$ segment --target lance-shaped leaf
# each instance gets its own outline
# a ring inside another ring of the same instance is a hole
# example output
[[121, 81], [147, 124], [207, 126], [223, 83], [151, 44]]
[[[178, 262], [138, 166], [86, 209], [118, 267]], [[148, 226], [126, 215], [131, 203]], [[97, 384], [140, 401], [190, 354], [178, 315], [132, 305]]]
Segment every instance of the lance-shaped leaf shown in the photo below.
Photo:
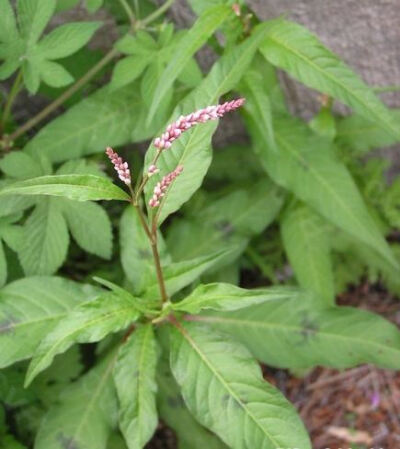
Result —
[[114, 378], [119, 401], [119, 422], [120, 428], [130, 449], [142, 449], [151, 438], [158, 424], [158, 417], [156, 407], [156, 384], [155, 380], [158, 352], [157, 345], [151, 323], [138, 328], [120, 348], [117, 361], [114, 370]]
[[269, 301], [277, 301], [286, 299], [297, 298], [301, 295], [298, 289], [287, 287], [272, 287], [256, 289], [246, 289], [225, 283], [211, 283], [213, 284], [199, 285], [191, 294], [181, 301], [173, 305], [174, 310], [183, 311], [192, 314], [197, 314], [204, 309], [209, 309], [219, 311], [232, 311]]
[[27, 372], [26, 385], [29, 385], [36, 376], [50, 365], [57, 354], [64, 352], [75, 343], [83, 343], [96, 342], [102, 339], [110, 333], [119, 331], [125, 328], [139, 317], [139, 313], [132, 302], [126, 295], [119, 295], [113, 292], [111, 293], [104, 293], [94, 300], [81, 305], [76, 308], [56, 326], [52, 332], [48, 334], [39, 346], [32, 360]]
[[0, 190], [0, 195], [42, 195], [59, 196], [78, 201], [99, 200], [122, 200], [129, 201], [129, 195], [106, 178], [92, 175], [56, 175], [52, 176], [44, 176], [10, 184]]
[[77, 104], [42, 128], [29, 142], [23, 149], [30, 153], [43, 154], [53, 162], [60, 162], [88, 154], [103, 152], [106, 146], [118, 146], [130, 141], [131, 131], [135, 124], [139, 113], [141, 100], [137, 90], [130, 88], [124, 88], [112, 93], [107, 86], [100, 89]]
[[320, 307], [315, 300], [303, 298], [299, 300], [291, 299], [273, 302], [269, 302], [233, 312], [222, 313], [206, 312], [199, 319], [213, 325], [217, 329], [229, 333], [251, 350], [255, 357], [263, 362], [274, 366], [288, 368], [308, 368], [318, 365], [345, 368], [364, 363], [372, 363], [385, 368], [400, 369], [400, 331], [392, 324], [378, 315], [351, 307]]
[[159, 340], [163, 348], [157, 369], [157, 381], [158, 387], [157, 402], [159, 413], [161, 418], [168, 426], [174, 430], [178, 440], [178, 449], [227, 449], [227, 446], [214, 434], [207, 429], [200, 425], [186, 407], [179, 388], [172, 374], [169, 364], [168, 333], [165, 328], [161, 329], [165, 332], [160, 332]]
[[232, 13], [232, 9], [227, 5], [217, 5], [203, 13], [176, 47], [172, 57], [158, 82], [150, 109], [148, 118], [148, 122], [151, 121], [159, 105], [167, 91], [171, 88], [174, 82], [195, 53], [202, 47], [218, 28]]
[[271, 151], [265, 144], [257, 123], [255, 115], [251, 114], [248, 120], [255, 146], [255, 150], [258, 154], [268, 173], [274, 181], [285, 187], [331, 222], [372, 248], [383, 256], [396, 267], [397, 264], [386, 241], [369, 213], [356, 185], [346, 167], [336, 159], [329, 141], [312, 133], [306, 125], [299, 121], [288, 117], [280, 118], [274, 122], [275, 138], [280, 152]]
[[[157, 164], [161, 171], [160, 176], [170, 172], [180, 165], [184, 165], [184, 172], [175, 180], [160, 204], [160, 222], [176, 210], [191, 197], [200, 185], [209, 167], [212, 158], [210, 144], [212, 135], [216, 126], [216, 122], [210, 122], [197, 126], [185, 133], [173, 144], [172, 148], [164, 152]], [[184, 101], [174, 112], [171, 121], [183, 114], [187, 114], [198, 109], [217, 102], [218, 98], [235, 87], [249, 66], [256, 51], [264, 36], [266, 25], [262, 24], [253, 30], [252, 35], [241, 44], [226, 54], [215, 64], [206, 78]], [[145, 189], [147, 201], [152, 197], [154, 186], [160, 178], [157, 174], [147, 184]], [[147, 169], [156, 154], [156, 148], [152, 144], [146, 154], [145, 165]]]
[[[196, 209], [188, 218], [176, 218], [168, 229], [167, 243], [174, 260], [182, 260], [201, 256], [217, 250], [229, 249], [236, 250], [236, 256], [232, 253], [222, 263], [231, 263], [235, 257], [239, 257], [251, 237], [262, 232], [276, 217], [283, 203], [284, 194], [283, 190], [274, 185], [270, 180], [265, 179], [250, 186], [245, 190], [235, 190], [213, 201], [206, 196], [204, 207]], [[229, 152], [225, 155], [226, 159], [231, 156]]]
[[[168, 295], [172, 295], [179, 291], [199, 278], [201, 274], [219, 263], [221, 259], [228, 257], [232, 252], [224, 250], [218, 252], [188, 260], [169, 264], [163, 267], [164, 278]], [[159, 286], [156, 278], [146, 287], [145, 296], [151, 298], [159, 297]]]
[[[153, 284], [156, 280], [156, 275], [153, 255], [150, 242], [142, 226], [137, 212], [132, 206], [128, 206], [123, 213], [120, 224], [120, 237], [121, 259], [123, 269], [129, 281], [131, 282], [133, 290], [136, 294], [142, 293], [148, 285]], [[162, 264], [167, 266], [171, 261], [168, 255], [160, 232], [158, 235], [158, 246], [160, 259]]]
[[91, 286], [82, 284], [56, 277], [43, 277], [37, 276], [12, 282], [0, 290], [0, 368], [3, 368], [15, 362], [26, 359], [32, 356], [37, 346], [52, 329], [62, 319], [75, 307], [81, 303], [89, 300], [98, 294], [99, 290]]
[[213, 431], [232, 449], [270, 449], [299, 447], [303, 449], [311, 448], [308, 436], [300, 419], [292, 406], [279, 391], [263, 380], [261, 370], [246, 348], [211, 330], [196, 323], [191, 323], [171, 330], [171, 368], [174, 376], [181, 388], [183, 397], [189, 409], [199, 422]]
[[334, 288], [332, 264], [330, 254], [329, 237], [327, 226], [319, 216], [306, 206], [302, 205], [291, 208], [285, 213], [281, 223], [281, 230], [284, 246], [291, 265], [300, 284], [304, 288], [314, 293], [316, 297], [326, 305], [333, 305], [334, 301]]
[[267, 37], [260, 48], [263, 55], [273, 64], [285, 70], [291, 75], [308, 86], [330, 95], [351, 107], [366, 118], [378, 123], [390, 134], [395, 138], [400, 139], [400, 129], [388, 110], [374, 93], [353, 71], [328, 49], [324, 47], [317, 37], [302, 26], [285, 20], [279, 19], [269, 22], [270, 28]]
[[115, 391], [112, 380], [112, 372], [116, 357], [116, 352], [112, 352], [94, 368], [78, 380], [63, 390], [56, 404], [50, 408], [42, 420], [35, 441], [35, 449], [64, 449], [87, 448], [106, 449], [108, 438], [112, 430], [116, 426], [117, 406]]
[[[337, 128], [337, 140], [338, 144], [347, 148], [351, 151], [355, 151], [360, 154], [363, 154], [371, 150], [392, 145], [400, 141], [400, 138], [394, 138], [385, 131], [377, 122], [368, 120], [359, 115], [352, 115], [338, 121]], [[390, 111], [393, 118], [398, 124], [400, 121], [400, 109]]]

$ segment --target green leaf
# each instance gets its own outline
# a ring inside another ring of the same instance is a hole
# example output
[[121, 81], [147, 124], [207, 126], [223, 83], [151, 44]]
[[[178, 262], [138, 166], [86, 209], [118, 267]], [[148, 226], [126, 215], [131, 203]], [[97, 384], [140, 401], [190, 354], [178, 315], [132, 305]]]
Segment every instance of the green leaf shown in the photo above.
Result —
[[[228, 256], [231, 252], [226, 250], [184, 261], [169, 264], [163, 267], [163, 272], [167, 293], [171, 296], [199, 278], [201, 274], [220, 262], [221, 259]], [[145, 297], [155, 298], [159, 297], [159, 286], [155, 277], [152, 283], [147, 286], [145, 293]]]
[[[159, 181], [161, 176], [174, 170], [177, 165], [184, 165], [184, 171], [174, 182], [162, 200], [160, 206], [160, 223], [164, 220], [167, 216], [179, 209], [182, 204], [186, 202], [199, 187], [210, 165], [212, 156], [210, 147], [211, 137], [216, 127], [215, 121], [200, 125], [185, 133], [176, 141], [171, 149], [164, 152], [157, 164], [161, 171], [160, 176], [155, 175], [147, 184], [145, 189], [147, 201], [152, 195], [155, 184]], [[185, 100], [174, 112], [171, 121], [182, 115], [216, 102], [220, 96], [233, 89], [247, 70], [258, 47], [264, 36], [266, 25], [262, 24], [255, 28], [251, 36], [245, 41], [220, 58], [203, 81]], [[156, 153], [156, 149], [152, 144], [146, 154], [145, 167], [148, 168]]]
[[[255, 183], [253, 178], [253, 184], [248, 186], [246, 190], [242, 189], [231, 192], [213, 201], [206, 196], [203, 208], [195, 211], [187, 218], [174, 220], [168, 230], [167, 243], [174, 260], [183, 260], [202, 256], [218, 250], [229, 249], [237, 249], [237, 258], [245, 248], [250, 238], [262, 232], [276, 217], [283, 203], [283, 193], [281, 189], [275, 186], [267, 179]], [[234, 261], [234, 254], [230, 254], [230, 258], [225, 260], [226, 264]], [[225, 155], [225, 159], [231, 156], [229, 152]]]
[[151, 61], [151, 57], [141, 55], [139, 56], [135, 55], [133, 56], [129, 56], [118, 61], [114, 68], [111, 81], [110, 88], [111, 90], [115, 90], [128, 84], [134, 81], [140, 76]]
[[89, 154], [103, 152], [107, 146], [117, 146], [128, 142], [140, 108], [140, 98], [138, 93], [130, 87], [112, 93], [107, 86], [98, 90], [93, 94], [72, 107], [66, 112], [52, 121], [38, 132], [24, 148], [30, 154], [42, 154], [46, 156], [53, 162], [60, 162]]
[[274, 287], [255, 289], [245, 289], [226, 283], [211, 283], [213, 284], [199, 285], [191, 294], [181, 301], [173, 304], [174, 310], [187, 312], [191, 314], [197, 314], [204, 309], [209, 309], [219, 311], [229, 311], [236, 310], [268, 301], [277, 301], [292, 298], [299, 297], [299, 290], [287, 287]]
[[119, 400], [119, 422], [121, 430], [130, 449], [142, 449], [151, 438], [158, 424], [158, 417], [156, 407], [156, 384], [155, 380], [158, 350], [151, 323], [138, 328], [120, 348], [117, 361], [114, 370], [114, 379]]
[[83, 302], [92, 299], [99, 291], [91, 286], [56, 277], [41, 277], [37, 276], [12, 282], [0, 290], [0, 367], [3, 368], [18, 361], [26, 359], [32, 356], [37, 346], [59, 321], [63, 319], [74, 307]]
[[67, 226], [58, 203], [54, 199], [50, 198], [39, 203], [26, 222], [23, 229], [24, 235], [18, 252], [20, 261], [26, 275], [41, 274], [51, 274], [58, 270], [66, 258], [69, 242], [69, 236]]
[[279, 391], [263, 380], [260, 368], [245, 348], [208, 328], [194, 322], [171, 330], [171, 369], [182, 390], [182, 395], [189, 409], [199, 422], [213, 431], [232, 449], [250, 449], [259, 448], [268, 449], [300, 447], [304, 449], [311, 448], [308, 436], [300, 419], [292, 406]]
[[87, 44], [95, 32], [102, 24], [101, 22], [71, 22], [58, 27], [48, 34], [41, 40], [36, 49], [35, 54], [38, 54], [47, 59], [57, 59], [66, 57], [71, 55]]
[[7, 277], [7, 262], [3, 246], [1, 239], [0, 240], [0, 287], [1, 287], [6, 283]]
[[330, 107], [322, 107], [320, 111], [313, 118], [309, 123], [310, 128], [317, 134], [324, 137], [329, 140], [333, 141], [336, 135], [336, 127], [335, 118], [332, 112]]
[[57, 63], [50, 61], [45, 60], [40, 62], [37, 66], [41, 78], [49, 86], [57, 88], [65, 86], [71, 83], [74, 79], [68, 71], [61, 65]]
[[264, 74], [259, 71], [253, 70], [248, 72], [244, 78], [244, 86], [245, 98], [247, 99], [251, 98], [251, 103], [253, 108], [253, 112], [258, 118], [260, 130], [263, 134], [264, 139], [268, 144], [272, 151], [277, 151], [272, 120], [272, 109], [269, 98], [263, 87], [264, 78]]
[[30, 61], [24, 61], [22, 64], [22, 70], [24, 83], [28, 91], [32, 94], [36, 94], [39, 88], [40, 84], [40, 75], [39, 66], [31, 64]]
[[334, 367], [339, 369], [351, 367], [364, 363], [372, 363], [384, 368], [400, 369], [400, 333], [396, 326], [379, 316], [364, 310], [348, 307], [320, 307], [312, 298], [299, 300], [289, 299], [276, 302], [268, 302], [234, 312], [222, 313], [213, 313], [209, 312], [198, 318], [203, 322], [210, 324], [220, 331], [227, 332], [250, 349], [256, 358], [269, 365], [285, 368], [304, 369], [319, 365]]
[[366, 118], [378, 123], [390, 134], [396, 138], [400, 138], [400, 130], [398, 125], [392, 118], [388, 110], [374, 93], [354, 72], [335, 55], [321, 44], [317, 37], [302, 26], [282, 19], [269, 22], [270, 28], [267, 38], [259, 49], [268, 61], [286, 71], [292, 76], [307, 85], [340, 100]]
[[0, 42], [8, 42], [14, 40], [18, 38], [18, 30], [17, 30], [15, 18], [13, 10], [9, 0], [0, 0], [0, 9], [1, 13], [0, 18]]
[[85, 0], [85, 4], [87, 9], [90, 13], [93, 13], [97, 11], [103, 4], [104, 0]]
[[293, 207], [284, 214], [281, 224], [281, 230], [284, 247], [297, 279], [302, 287], [313, 292], [318, 299], [325, 305], [333, 305], [334, 301], [334, 288], [332, 262], [331, 261], [328, 234], [326, 226], [319, 216], [306, 206]]
[[[120, 246], [122, 267], [127, 277], [132, 285], [133, 291], [137, 294], [142, 293], [148, 285], [156, 283], [156, 273], [151, 245], [148, 238], [140, 222], [138, 214], [132, 206], [128, 206], [125, 210], [121, 218], [120, 227]], [[158, 245], [160, 260], [163, 265], [168, 265], [171, 261], [162, 238], [161, 233], [158, 233]]]
[[171, 88], [174, 82], [195, 53], [202, 47], [218, 28], [232, 13], [232, 9], [225, 5], [218, 5], [204, 12], [187, 33], [175, 48], [173, 56], [160, 79], [153, 97], [148, 118], [148, 123], [152, 120], [157, 110], [159, 105], [167, 91]]
[[[394, 138], [385, 131], [379, 124], [374, 121], [370, 121], [359, 115], [352, 115], [338, 121], [337, 128], [337, 138], [338, 144], [358, 153], [363, 154], [375, 148], [380, 148], [392, 145], [400, 141], [400, 138]], [[394, 120], [398, 122], [400, 121], [400, 109], [392, 110], [390, 112]]]
[[112, 231], [110, 219], [102, 207], [95, 203], [90, 202], [82, 203], [70, 200], [64, 200], [61, 206], [62, 212], [66, 220], [73, 237], [81, 248], [88, 252], [99, 256], [106, 259], [110, 259], [112, 252]]
[[0, 169], [8, 176], [19, 179], [24, 179], [36, 177], [41, 175], [42, 171], [39, 162], [29, 155], [21, 151], [16, 151], [8, 154], [0, 160]]
[[53, 14], [56, 6], [56, 0], [17, 0], [17, 11], [20, 34], [29, 47], [36, 43]]
[[108, 437], [116, 424], [117, 406], [114, 387], [112, 380], [112, 371], [116, 356], [112, 353], [77, 381], [73, 383], [61, 393], [56, 404], [50, 409], [42, 420], [35, 442], [35, 449], [60, 449], [87, 448], [106, 449]]
[[58, 196], [79, 201], [102, 200], [122, 200], [129, 201], [129, 195], [106, 178], [90, 175], [56, 175], [52, 176], [44, 176], [23, 181], [12, 184], [5, 187], [0, 190], [0, 195], [43, 195]]
[[95, 299], [77, 307], [66, 316], [43, 340], [39, 346], [34, 356], [28, 369], [26, 380], [26, 385], [29, 385], [36, 376], [50, 365], [56, 355], [64, 352], [75, 343], [81, 343], [96, 342], [101, 340], [110, 333], [119, 331], [125, 328], [139, 317], [139, 313], [132, 303], [126, 295], [120, 295], [111, 293], [104, 293]]
[[347, 168], [335, 158], [331, 144], [322, 138], [315, 135], [300, 121], [287, 117], [275, 121], [274, 125], [276, 142], [279, 148], [279, 152], [270, 151], [265, 145], [259, 131], [254, 116], [250, 124], [254, 139], [255, 150], [258, 154], [268, 173], [274, 181], [290, 190], [299, 198], [313, 208], [328, 220], [375, 250], [395, 266], [397, 265], [388, 245], [371, 217], [357, 188]]
[[[169, 353], [164, 349], [157, 370], [157, 379], [158, 389], [157, 402], [159, 413], [161, 418], [168, 426], [174, 430], [178, 440], [178, 449], [227, 449], [227, 446], [215, 435], [199, 424], [189, 412], [185, 404], [181, 395], [180, 390], [171, 372], [169, 365]], [[162, 343], [166, 343], [164, 337], [170, 336], [165, 332], [160, 334], [160, 340], [163, 339]]]

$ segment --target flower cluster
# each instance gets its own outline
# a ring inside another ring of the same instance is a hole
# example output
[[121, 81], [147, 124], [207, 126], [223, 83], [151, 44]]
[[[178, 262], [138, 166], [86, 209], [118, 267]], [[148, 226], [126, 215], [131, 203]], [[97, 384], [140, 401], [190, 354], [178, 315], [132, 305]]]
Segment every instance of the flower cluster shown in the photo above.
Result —
[[121, 181], [123, 181], [125, 184], [130, 185], [131, 183], [131, 176], [127, 161], [125, 163], [122, 158], [118, 156], [118, 155], [111, 147], [107, 147], [106, 152], [107, 155], [114, 166], [115, 170], [116, 170]]
[[155, 147], [161, 150], [170, 148], [173, 141], [177, 139], [182, 133], [199, 123], [203, 123], [210, 120], [214, 120], [222, 117], [224, 114], [240, 107], [244, 104], [244, 98], [241, 98], [234, 100], [217, 105], [212, 105], [192, 113], [186, 116], [182, 116], [174, 123], [170, 124], [162, 135], [154, 140]]
[[159, 206], [161, 198], [164, 196], [168, 188], [171, 184], [176, 178], [176, 177], [180, 175], [183, 170], [183, 166], [178, 165], [175, 170], [163, 177], [161, 181], [157, 183], [154, 189], [153, 195], [149, 202], [149, 206], [153, 208]]

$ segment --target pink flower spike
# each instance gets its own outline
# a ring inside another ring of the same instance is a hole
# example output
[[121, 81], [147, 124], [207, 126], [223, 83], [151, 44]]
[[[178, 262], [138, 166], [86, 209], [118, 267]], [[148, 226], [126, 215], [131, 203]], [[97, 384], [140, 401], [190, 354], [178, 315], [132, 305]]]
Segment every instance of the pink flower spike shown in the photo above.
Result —
[[174, 180], [181, 174], [183, 170], [183, 166], [180, 165], [175, 168], [175, 170], [163, 177], [161, 181], [157, 183], [154, 189], [152, 198], [149, 201], [149, 206], [153, 208], [159, 206], [161, 198], [163, 197]]
[[161, 151], [170, 148], [173, 141], [177, 139], [183, 132], [200, 123], [204, 123], [210, 120], [214, 120], [222, 117], [227, 113], [240, 107], [244, 104], [245, 100], [244, 98], [238, 98], [238, 99], [223, 103], [223, 104], [207, 106], [206, 108], [201, 109], [186, 116], [180, 116], [177, 121], [169, 125], [164, 133], [159, 137], [154, 140], [154, 146]]
[[110, 160], [114, 166], [114, 168], [118, 174], [120, 180], [124, 182], [125, 184], [130, 185], [131, 183], [131, 176], [130, 171], [128, 165], [128, 163], [123, 161], [121, 157], [119, 157], [117, 153], [110, 147], [107, 147], [106, 151], [105, 151]]

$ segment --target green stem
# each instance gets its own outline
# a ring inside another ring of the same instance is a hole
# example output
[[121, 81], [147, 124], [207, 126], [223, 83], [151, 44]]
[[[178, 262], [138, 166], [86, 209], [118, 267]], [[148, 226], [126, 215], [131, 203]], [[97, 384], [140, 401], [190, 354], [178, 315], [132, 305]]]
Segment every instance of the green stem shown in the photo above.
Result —
[[167, 303], [169, 299], [166, 289], [158, 248], [157, 235], [157, 229], [154, 225], [150, 231], [150, 229], [144, 215], [137, 198], [135, 198], [134, 191], [130, 185], [130, 189], [132, 200], [132, 204], [138, 213], [139, 219], [144, 230], [149, 240], [151, 245], [156, 272], [157, 280], [159, 286], [161, 298], [163, 304]]
[[277, 282], [277, 280], [275, 275], [271, 269], [267, 266], [262, 258], [252, 247], [248, 246], [245, 252], [245, 253], [252, 263], [258, 267], [258, 268], [264, 276], [272, 280], [273, 282]]
[[5, 105], [4, 112], [3, 111], [0, 127], [1, 132], [4, 131], [6, 125], [8, 121], [11, 111], [11, 109], [15, 99], [17, 96], [21, 88], [22, 84], [22, 70], [19, 70], [19, 71], [16, 77], [12, 86]]
[[166, 2], [155, 11], [148, 16], [140, 22], [144, 25], [147, 25], [155, 20], [171, 7], [175, 0], [167, 0]]
[[125, 11], [129, 19], [131, 26], [132, 29], [134, 29], [136, 23], [136, 19], [134, 14], [128, 3], [127, 4], [126, 0], [118, 0]]
[[6, 139], [11, 143], [12, 142], [38, 124], [59, 107], [74, 94], [78, 91], [87, 83], [105, 66], [118, 55], [118, 50], [113, 48], [96, 64], [72, 86], [35, 116], [19, 128]]

